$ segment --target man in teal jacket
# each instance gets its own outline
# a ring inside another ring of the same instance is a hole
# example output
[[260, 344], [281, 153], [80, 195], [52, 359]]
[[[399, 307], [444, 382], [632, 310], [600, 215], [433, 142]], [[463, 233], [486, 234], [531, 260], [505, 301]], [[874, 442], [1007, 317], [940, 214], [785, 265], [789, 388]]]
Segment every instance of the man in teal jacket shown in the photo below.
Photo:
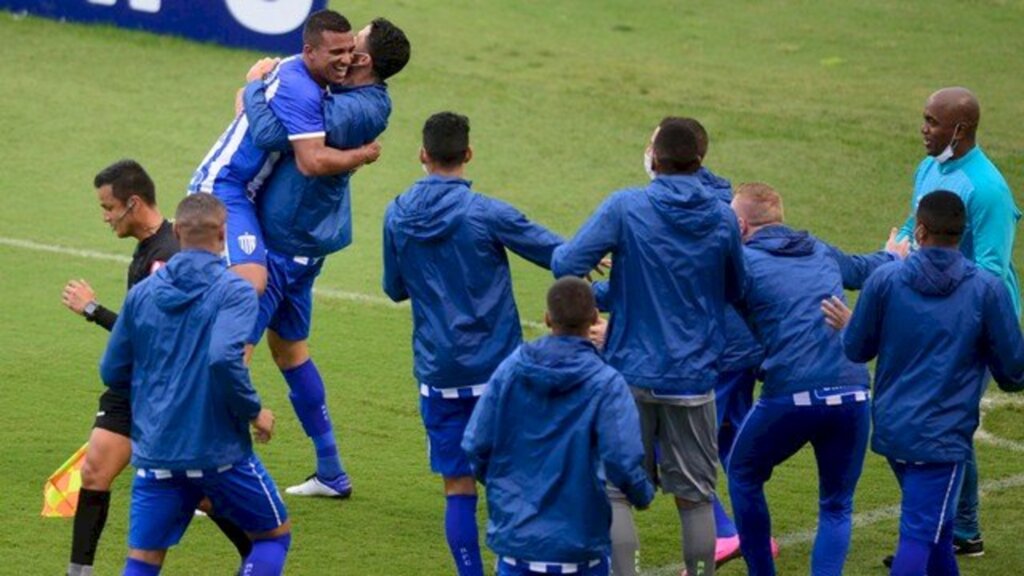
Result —
[[[899, 239], [908, 238], [912, 240], [917, 207], [922, 197], [936, 190], [948, 190], [957, 194], [967, 207], [967, 225], [959, 245], [965, 257], [998, 277], [1007, 288], [1017, 316], [1021, 314], [1018, 278], [1011, 257], [1017, 222], [1021, 216], [1008, 185], [1001, 173], [976, 143], [976, 134], [980, 118], [980, 105], [973, 93], [963, 87], [951, 87], [934, 92], [926, 101], [921, 129], [924, 145], [928, 154], [916, 170], [910, 215], [900, 231]], [[972, 453], [967, 464], [955, 524], [955, 547], [958, 554], [980, 556], [984, 551], [978, 519], [978, 481], [976, 459]]]

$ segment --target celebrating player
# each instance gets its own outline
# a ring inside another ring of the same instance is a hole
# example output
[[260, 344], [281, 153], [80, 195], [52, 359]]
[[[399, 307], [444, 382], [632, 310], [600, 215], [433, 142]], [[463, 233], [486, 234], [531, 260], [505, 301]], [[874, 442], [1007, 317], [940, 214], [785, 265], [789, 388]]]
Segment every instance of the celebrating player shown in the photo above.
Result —
[[432, 115], [425, 123], [420, 159], [429, 174], [389, 204], [385, 215], [383, 289], [393, 301], [412, 300], [414, 373], [419, 383], [421, 415], [427, 431], [431, 469], [443, 477], [446, 500], [445, 526], [447, 539], [460, 576], [483, 576], [475, 514], [478, 494], [470, 464], [460, 445], [468, 421], [495, 368], [522, 342], [522, 331], [512, 288], [506, 248], [537, 265], [549, 268], [552, 253], [563, 239], [527, 219], [511, 205], [473, 192], [464, 177], [465, 165], [472, 159], [468, 118], [448, 111]]
[[244, 561], [240, 574], [276, 576], [282, 571], [290, 541], [290, 522], [273, 482], [254, 453], [248, 426], [250, 421], [261, 439], [269, 441], [274, 416], [261, 406], [243, 359], [244, 343], [256, 319], [258, 303], [254, 290], [246, 281], [226, 271], [221, 255], [225, 238], [225, 208], [213, 195], [186, 196], [177, 209], [174, 231], [183, 249], [149, 280], [130, 291], [101, 363], [101, 376], [109, 388], [132, 398], [132, 463], [137, 469], [133, 486], [129, 532], [129, 553], [124, 572], [125, 576], [152, 576], [159, 573], [168, 548], [178, 543], [203, 496], [210, 498], [215, 510], [245, 530], [253, 541], [252, 551]]
[[[638, 405], [649, 474], [675, 497], [683, 534], [682, 552], [689, 576], [713, 575], [715, 567], [715, 523], [712, 505], [718, 464], [714, 396], [724, 338], [722, 320], [725, 303], [740, 298], [744, 272], [739, 230], [734, 214], [696, 176], [701, 164], [695, 132], [680, 118], [668, 118], [655, 130], [650, 148], [655, 179], [645, 188], [623, 190], [610, 196], [583, 225], [572, 240], [556, 250], [551, 265], [556, 276], [583, 275], [610, 252], [614, 258], [608, 297], [611, 313], [605, 352], [609, 364], [620, 371], [632, 388]], [[655, 463], [655, 445], [660, 446], [660, 462]]]
[[[344, 81], [355, 51], [355, 42], [349, 21], [337, 12], [322, 10], [309, 15], [303, 31], [303, 50], [301, 54], [285, 59], [268, 80], [267, 97], [271, 108], [286, 128], [299, 171], [306, 176], [338, 175], [377, 157], [380, 148], [369, 146], [347, 151], [326, 146], [323, 108], [324, 88]], [[278, 156], [256, 146], [247, 116], [239, 113], [211, 149], [195, 173], [189, 186], [189, 193], [212, 193], [224, 202], [228, 211], [228, 236], [226, 251], [229, 268], [251, 282], [260, 295], [266, 289], [267, 277], [265, 241], [257, 218], [253, 195], [273, 168]]]
[[[276, 115], [266, 96], [273, 85], [257, 80], [247, 85], [244, 101], [253, 141], [259, 147], [282, 155], [257, 195], [257, 213], [267, 246], [268, 287], [260, 300], [260, 314], [249, 344], [256, 344], [266, 329], [272, 357], [289, 385], [291, 402], [306, 434], [313, 440], [317, 459], [316, 471], [302, 483], [285, 489], [288, 494], [344, 498], [352, 494], [351, 482], [342, 465], [326, 402], [326, 390], [320, 373], [310, 356], [307, 342], [311, 323], [313, 283], [323, 267], [324, 257], [351, 244], [350, 171], [332, 176], [310, 177], [301, 172], [297, 154], [291, 153], [285, 124]], [[328, 146], [353, 151], [369, 145], [386, 129], [392, 105], [385, 81], [403, 69], [410, 56], [410, 45], [403, 31], [386, 19], [377, 18], [355, 36], [355, 52], [343, 86], [334, 86], [323, 104]]]
[[920, 249], [903, 262], [881, 266], [865, 284], [852, 317], [843, 303], [832, 299], [824, 304], [831, 322], [839, 328], [848, 321], [844, 338], [845, 355], [857, 363], [877, 358], [872, 413], [872, 449], [887, 458], [902, 491], [899, 544], [891, 569], [892, 576], [956, 576], [959, 572], [954, 551], [954, 513], [967, 461], [972, 457], [972, 438], [979, 424], [981, 399], [988, 381], [987, 369], [1004, 391], [1024, 390], [1024, 345], [1011, 297], [1002, 279], [986, 272], [963, 255], [962, 248], [970, 210], [956, 193], [939, 190], [926, 195], [918, 202], [913, 235]]
[[811, 558], [812, 576], [841, 576], [850, 542], [854, 490], [861, 473], [869, 433], [868, 368], [850, 361], [843, 355], [841, 337], [823, 322], [820, 308], [822, 299], [830, 297], [843, 298], [843, 289], [859, 289], [873, 270], [909, 249], [908, 243], [896, 244], [894, 230], [889, 247], [893, 253], [881, 252], [864, 256], [848, 256], [806, 233], [783, 225], [783, 198], [767, 184], [753, 183], [738, 186], [732, 203], [744, 238], [747, 278], [740, 309], [765, 349], [763, 392], [737, 432], [727, 467], [730, 492], [744, 558], [751, 576], [775, 576], [770, 539], [770, 517], [763, 487], [777, 467], [809, 443], [813, 446], [819, 474], [819, 509], [818, 530]]
[[545, 319], [553, 334], [520, 347], [496, 369], [467, 426], [462, 445], [469, 456], [477, 478], [486, 485], [489, 515], [487, 543], [499, 555], [498, 572], [499, 576], [529, 576], [551, 573], [603, 576], [608, 574], [610, 506], [604, 488], [605, 480], [618, 488], [637, 508], [645, 508], [654, 497], [654, 489], [643, 467], [643, 450], [636, 407], [624, 379], [604, 361], [587, 336], [598, 315], [589, 283], [568, 276], [555, 282], [548, 292]]

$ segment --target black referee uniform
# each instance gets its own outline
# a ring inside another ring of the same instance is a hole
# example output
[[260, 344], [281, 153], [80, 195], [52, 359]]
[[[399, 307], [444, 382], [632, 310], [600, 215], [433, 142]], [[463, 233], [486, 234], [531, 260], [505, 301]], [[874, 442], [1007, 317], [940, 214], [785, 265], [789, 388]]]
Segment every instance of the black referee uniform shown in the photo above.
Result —
[[[128, 270], [127, 281], [128, 290], [161, 267], [175, 254], [180, 250], [178, 241], [173, 232], [172, 224], [164, 219], [156, 233], [138, 243]], [[101, 396], [94, 426], [130, 438], [131, 426], [131, 415], [130, 400], [128, 396], [107, 389]], [[90, 303], [83, 311], [85, 318], [111, 332], [117, 319], [117, 313], [98, 304]]]

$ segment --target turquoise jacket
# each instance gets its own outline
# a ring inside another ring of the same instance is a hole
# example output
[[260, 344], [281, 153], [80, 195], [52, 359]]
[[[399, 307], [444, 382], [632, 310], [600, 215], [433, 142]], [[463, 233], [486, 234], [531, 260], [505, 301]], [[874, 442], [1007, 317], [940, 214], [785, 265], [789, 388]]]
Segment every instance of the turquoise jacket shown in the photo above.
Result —
[[967, 207], [968, 223], [959, 248], [964, 256], [982, 268], [996, 275], [1009, 290], [1016, 314], [1020, 318], [1021, 308], [1018, 279], [1011, 258], [1017, 222], [1021, 216], [1005, 179], [978, 145], [963, 157], [940, 164], [931, 156], [926, 157], [920, 164], [915, 174], [915, 183], [910, 215], [900, 231], [899, 237], [913, 238], [917, 206], [922, 196], [937, 190], [947, 190], [958, 194]]

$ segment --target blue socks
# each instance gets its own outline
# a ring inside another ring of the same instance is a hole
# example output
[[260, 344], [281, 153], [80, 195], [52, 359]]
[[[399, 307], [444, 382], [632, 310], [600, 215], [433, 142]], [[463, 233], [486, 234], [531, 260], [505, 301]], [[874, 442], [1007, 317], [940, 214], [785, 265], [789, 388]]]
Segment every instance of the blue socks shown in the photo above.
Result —
[[149, 564], [133, 558], [127, 558], [123, 572], [123, 576], [158, 576], [161, 570], [161, 566]]
[[243, 563], [240, 573], [249, 576], [278, 576], [282, 574], [291, 541], [291, 534], [289, 533], [274, 538], [254, 540], [252, 551]]
[[476, 518], [477, 495], [448, 495], [445, 516], [445, 530], [447, 539], [457, 570], [458, 576], [483, 576], [483, 564], [479, 545]]
[[337, 478], [344, 472], [334, 436], [332, 424], [325, 401], [325, 388], [321, 377], [311, 358], [299, 366], [281, 371], [291, 391], [289, 397], [298, 418], [305, 432], [312, 440], [316, 450], [317, 460], [317, 476], [328, 480]]
[[738, 533], [735, 525], [728, 515], [717, 496], [713, 501], [716, 529], [716, 538], [728, 538], [736, 536]]

